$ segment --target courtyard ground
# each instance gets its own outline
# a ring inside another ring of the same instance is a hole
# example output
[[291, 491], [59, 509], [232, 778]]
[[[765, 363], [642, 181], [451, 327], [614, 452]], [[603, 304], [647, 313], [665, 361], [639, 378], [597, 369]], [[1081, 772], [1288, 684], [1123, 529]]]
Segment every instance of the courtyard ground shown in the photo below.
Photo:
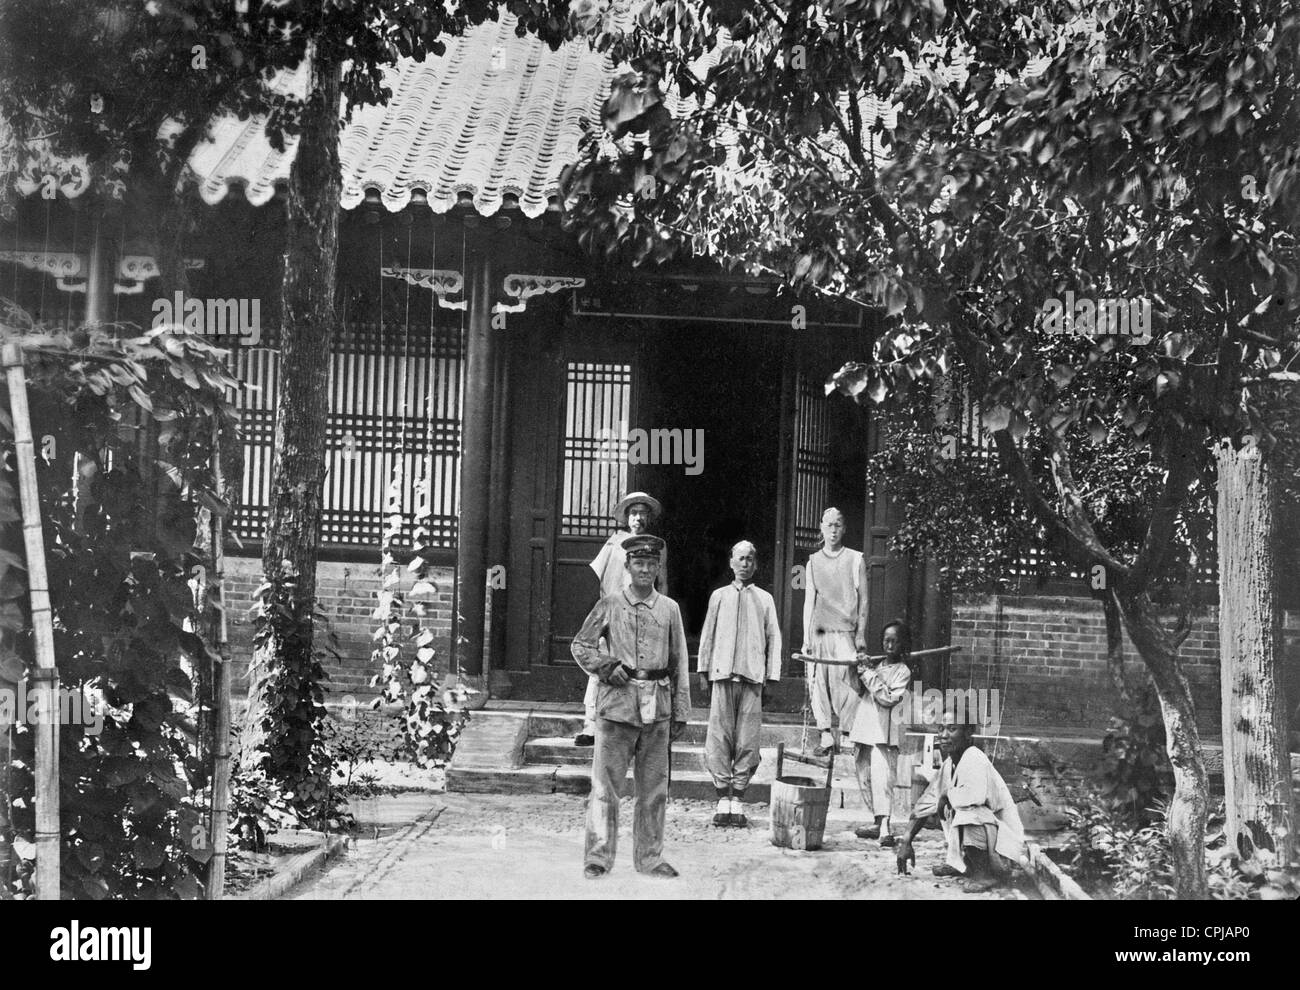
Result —
[[751, 821], [749, 829], [718, 829], [711, 826], [712, 803], [675, 799], [669, 806], [665, 856], [682, 874], [675, 880], [654, 879], [638, 875], [631, 866], [630, 799], [622, 802], [618, 858], [611, 875], [594, 882], [582, 877], [584, 797], [564, 794], [478, 795], [420, 792], [352, 801], [360, 829], [343, 856], [337, 856], [288, 893], [287, 899], [312, 900], [415, 898], [698, 899], [743, 898], [834, 899], [995, 899], [1037, 897], [1030, 884], [977, 896], [963, 893], [958, 881], [935, 879], [929, 869], [941, 861], [941, 843], [937, 832], [923, 832], [916, 844], [917, 866], [909, 876], [898, 876], [893, 851], [855, 837], [852, 830], [858, 822], [851, 811], [832, 810], [823, 850], [808, 852], [779, 849], [769, 842], [767, 807], [751, 804], [745, 809]]

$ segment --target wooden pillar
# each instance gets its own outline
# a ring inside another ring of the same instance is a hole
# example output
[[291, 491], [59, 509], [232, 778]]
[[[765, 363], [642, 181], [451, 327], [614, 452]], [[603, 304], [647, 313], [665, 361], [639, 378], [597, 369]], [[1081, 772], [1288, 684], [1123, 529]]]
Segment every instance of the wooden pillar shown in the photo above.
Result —
[[[461, 440], [461, 480], [456, 575], [458, 607], [454, 646], [458, 669], [473, 688], [484, 688], [484, 627], [486, 607], [486, 582], [491, 471], [495, 332], [491, 327], [492, 283], [491, 258], [481, 245], [466, 257], [468, 320]], [[480, 703], [487, 700], [484, 693], [472, 700]]]
[[[798, 350], [792, 339], [786, 338], [780, 398], [780, 422], [777, 449], [777, 504], [773, 581], [773, 592], [780, 626], [789, 644], [796, 648], [802, 641], [802, 628], [796, 634], [794, 623], [801, 620], [796, 611], [792, 569], [797, 564], [795, 540], [795, 496], [793, 490], [796, 450], [795, 427], [797, 407]], [[804, 676], [803, 665], [782, 657], [782, 675]]]
[[491, 604], [490, 642], [488, 646], [488, 666], [490, 672], [505, 671], [505, 657], [509, 590], [512, 578], [506, 566], [508, 547], [510, 472], [508, 449], [510, 435], [508, 410], [509, 406], [510, 349], [504, 339], [494, 347], [493, 388], [495, 397], [491, 435], [490, 488], [488, 531], [488, 569], [501, 566], [500, 578], [487, 589]]

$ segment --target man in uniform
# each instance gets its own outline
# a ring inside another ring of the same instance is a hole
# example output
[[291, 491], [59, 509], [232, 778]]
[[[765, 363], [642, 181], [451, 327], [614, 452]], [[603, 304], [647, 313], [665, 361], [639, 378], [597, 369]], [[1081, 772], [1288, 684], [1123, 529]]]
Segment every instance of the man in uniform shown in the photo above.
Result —
[[[805, 575], [804, 632], [803, 653], [808, 656], [844, 660], [866, 653], [865, 635], [867, 579], [863, 554], [843, 545], [845, 522], [841, 511], [832, 507], [823, 512], [821, 527], [824, 545], [810, 556]], [[837, 722], [841, 732], [848, 732], [853, 724], [858, 702], [855, 667], [813, 664], [809, 684], [812, 712], [821, 736], [815, 754], [821, 756], [834, 752], [837, 741], [831, 727]]]
[[757, 567], [755, 546], [746, 540], [733, 546], [730, 561], [734, 582], [712, 592], [700, 640], [698, 669], [701, 691], [712, 695], [705, 747], [705, 763], [714, 783], [719, 803], [712, 822], [717, 826], [748, 825], [742, 804], [745, 791], [759, 763], [764, 683], [775, 683], [780, 677], [782, 640], [773, 596], [753, 583]]
[[937, 817], [947, 840], [946, 861], [931, 871], [938, 877], [966, 876], [966, 892], [985, 892], [1007, 879], [1012, 866], [1025, 858], [1023, 826], [1008, 787], [987, 756], [973, 742], [971, 727], [958, 721], [953, 710], [945, 711], [937, 742], [945, 758], [936, 782], [915, 805], [907, 834], [896, 846], [898, 871], [906, 874], [908, 862], [916, 863], [911, 841], [932, 816]]
[[[625, 566], [623, 543], [630, 535], [643, 535], [650, 524], [661, 515], [662, 509], [658, 501], [644, 492], [631, 492], [623, 497], [613, 511], [615, 520], [626, 528], [615, 531], [589, 565], [599, 579], [601, 599], [630, 586], [630, 573]], [[594, 676], [589, 678], [584, 699], [584, 725], [573, 741], [576, 746], [586, 747], [594, 744], [598, 679]], [[660, 560], [660, 570], [656, 585], [657, 590], [666, 595], [668, 589], [666, 551], [666, 545]]]
[[[634, 867], [640, 872], [663, 878], [677, 877], [677, 871], [661, 858], [668, 795], [670, 744], [685, 728], [690, 705], [687, 644], [678, 604], [654, 590], [665, 543], [656, 536], [629, 536], [622, 545], [632, 582], [627, 588], [601, 598], [588, 616], [570, 648], [578, 665], [598, 679], [595, 749], [586, 827], [584, 874], [589, 880], [603, 877], [614, 863], [618, 831], [619, 792], [633, 757], [635, 794], [633, 838]], [[608, 654], [600, 650], [602, 638], [608, 645]]]
[[911, 672], [906, 663], [911, 647], [909, 626], [897, 619], [886, 624], [882, 631], [883, 661], [859, 663], [860, 700], [850, 734], [855, 747], [855, 767], [860, 791], [866, 810], [874, 821], [857, 829], [858, 838], [879, 839], [882, 847], [896, 845], [890, 829], [897, 760], [905, 727], [897, 714], [911, 681]]

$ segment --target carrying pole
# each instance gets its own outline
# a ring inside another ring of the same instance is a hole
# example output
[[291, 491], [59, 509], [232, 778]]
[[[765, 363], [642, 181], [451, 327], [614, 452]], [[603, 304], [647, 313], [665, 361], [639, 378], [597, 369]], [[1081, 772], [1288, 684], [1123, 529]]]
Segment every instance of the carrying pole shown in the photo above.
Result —
[[35, 781], [35, 893], [38, 900], [60, 899], [59, 722], [59, 678], [55, 660], [52, 622], [30, 412], [28, 404], [22, 352], [17, 343], [4, 344], [2, 360], [8, 387], [13, 424], [34, 643], [34, 666], [30, 679], [36, 686], [39, 716], [36, 730]]

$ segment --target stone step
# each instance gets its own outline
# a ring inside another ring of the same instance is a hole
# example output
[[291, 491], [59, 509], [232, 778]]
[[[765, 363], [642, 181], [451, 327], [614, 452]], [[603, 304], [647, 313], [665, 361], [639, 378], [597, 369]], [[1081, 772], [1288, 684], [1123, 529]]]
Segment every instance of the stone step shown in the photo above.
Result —
[[[563, 793], [586, 794], [590, 789], [590, 769], [593, 747], [575, 748], [570, 738], [531, 739], [524, 747], [526, 762], [522, 767], [484, 766], [466, 766], [455, 760], [446, 775], [448, 790], [469, 793]], [[712, 779], [703, 767], [703, 748], [678, 741], [674, 748], [672, 775], [672, 796], [713, 800], [716, 796]], [[851, 758], [840, 756], [832, 782], [832, 807], [861, 807]], [[746, 793], [746, 800], [767, 804], [776, 768], [776, 748], [763, 748], [761, 752], [762, 760]], [[807, 776], [820, 783], [825, 781], [825, 769], [800, 764], [787, 758], [783, 776]], [[628, 784], [630, 793], [632, 773], [629, 769]]]
[[[577, 766], [590, 767], [594, 757], [594, 746], [579, 747], [575, 745], [572, 736], [558, 737], [541, 737], [530, 739], [524, 745], [524, 765]], [[674, 769], [678, 767], [703, 770], [704, 746], [679, 740], [673, 745]]]
[[[583, 726], [583, 716], [546, 712], [531, 712], [529, 737], [540, 739], [555, 739], [566, 738], [570, 740], [580, 732]], [[800, 724], [771, 723], [764, 721], [760, 737], [760, 747], [774, 747], [782, 741], [789, 747], [800, 747], [803, 730]], [[693, 712], [684, 732], [677, 742], [702, 746], [707, 736], [707, 715], [699, 717]], [[816, 728], [808, 727], [807, 736], [809, 749], [817, 744]]]

